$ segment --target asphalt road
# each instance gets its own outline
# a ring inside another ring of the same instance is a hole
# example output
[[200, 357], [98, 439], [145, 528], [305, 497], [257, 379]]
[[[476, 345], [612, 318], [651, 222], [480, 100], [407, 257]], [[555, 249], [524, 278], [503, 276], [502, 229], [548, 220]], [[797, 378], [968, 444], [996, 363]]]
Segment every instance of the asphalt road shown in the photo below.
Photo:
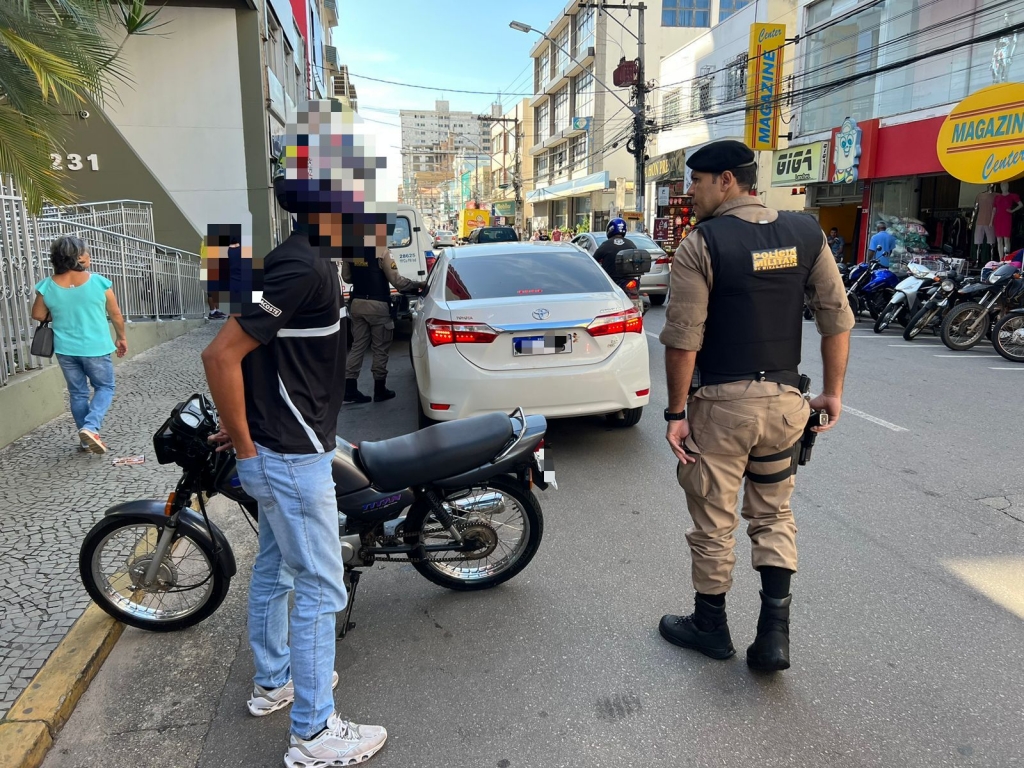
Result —
[[[688, 520], [659, 414], [666, 402], [661, 345], [651, 338], [652, 406], [636, 429], [610, 430], [600, 418], [552, 422], [549, 442], [561, 490], [539, 494], [546, 520], [545, 539], [533, 564], [512, 582], [483, 594], [455, 594], [429, 584], [408, 565], [391, 564], [367, 571], [360, 585], [353, 632], [338, 647], [338, 709], [345, 717], [388, 726], [391, 740], [371, 764], [380, 768], [481, 768], [633, 766], [807, 766], [1024, 766], [1021, 724], [1024, 713], [1024, 481], [1019, 470], [1019, 411], [1024, 371], [984, 348], [955, 356], [930, 336], [906, 345], [895, 330], [877, 338], [863, 321], [854, 333], [845, 414], [835, 430], [818, 440], [813, 463], [800, 471], [795, 501], [802, 568], [794, 580], [792, 669], [772, 677], [752, 674], [741, 658], [756, 629], [758, 580], [750, 568], [748, 539], [740, 534], [736, 582], [727, 605], [738, 656], [721, 663], [667, 644], [656, 633], [660, 615], [693, 605], [684, 533]], [[284, 712], [256, 721], [244, 710], [253, 672], [243, 624], [246, 574], [255, 538], [232, 511], [219, 507], [216, 516], [228, 530], [242, 569], [223, 608], [201, 626], [171, 636], [128, 630], [60, 736], [46, 767], [279, 766], [286, 745], [288, 718]], [[352, 440], [398, 434], [416, 427], [412, 399], [345, 409], [342, 434]], [[404, 343], [394, 345], [392, 383], [406, 396], [414, 390]], [[813, 324], [805, 324], [805, 371], [820, 383], [820, 366]], [[645, 321], [651, 335], [661, 328], [664, 310], [654, 308]]]

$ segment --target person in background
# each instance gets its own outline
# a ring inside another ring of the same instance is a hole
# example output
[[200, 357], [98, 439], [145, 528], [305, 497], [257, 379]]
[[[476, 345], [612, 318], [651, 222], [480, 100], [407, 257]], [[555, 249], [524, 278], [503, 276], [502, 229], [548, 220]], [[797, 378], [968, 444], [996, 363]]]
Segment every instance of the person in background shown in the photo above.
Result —
[[888, 268], [890, 264], [889, 256], [896, 246], [896, 240], [894, 236], [887, 231], [887, 225], [880, 220], [876, 226], [877, 232], [872, 237], [869, 242], [869, 258], [876, 258], [882, 266]]
[[551, 238], [550, 238], [552, 242], [560, 242], [562, 238], [562, 233], [560, 229], [556, 228], [553, 229], [551, 234]]
[[829, 234], [826, 239], [829, 248], [837, 262], [842, 262], [844, 257], [845, 241], [839, 233], [837, 227], [830, 228]]
[[551, 239], [542, 227], [539, 232], [539, 241], [550, 241]]
[[[32, 310], [32, 318], [41, 322], [52, 317], [55, 353], [68, 387], [71, 411], [77, 428], [80, 450], [101, 454], [108, 450], [100, 435], [104, 418], [112, 403], [115, 387], [112, 352], [123, 358], [128, 349], [124, 321], [109, 279], [89, 271], [91, 257], [84, 242], [77, 237], [63, 236], [53, 242], [50, 253], [54, 274], [35, 285], [37, 294]], [[116, 340], [112, 342], [108, 325], [108, 315], [115, 328]]]

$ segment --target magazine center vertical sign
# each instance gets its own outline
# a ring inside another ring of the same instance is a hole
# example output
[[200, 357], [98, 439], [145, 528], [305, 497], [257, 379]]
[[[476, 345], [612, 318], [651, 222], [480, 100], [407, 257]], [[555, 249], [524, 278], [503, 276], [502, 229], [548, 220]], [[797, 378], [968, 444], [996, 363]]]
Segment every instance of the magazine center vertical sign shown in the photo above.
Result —
[[786, 26], [782, 24], [771, 24], [759, 23], [751, 25], [748, 58], [748, 79], [745, 135], [747, 146], [756, 151], [774, 151], [778, 146], [783, 62], [786, 39]]

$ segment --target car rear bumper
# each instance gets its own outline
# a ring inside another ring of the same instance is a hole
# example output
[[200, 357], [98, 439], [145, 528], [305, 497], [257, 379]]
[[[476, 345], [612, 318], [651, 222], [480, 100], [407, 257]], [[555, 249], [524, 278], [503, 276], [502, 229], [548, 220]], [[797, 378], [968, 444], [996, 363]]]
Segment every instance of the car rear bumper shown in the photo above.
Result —
[[[446, 421], [497, 411], [509, 412], [520, 406], [529, 414], [539, 414], [551, 418], [605, 414], [648, 405], [650, 394], [636, 395], [641, 391], [650, 391], [650, 380], [648, 350], [645, 335], [631, 334], [607, 360], [592, 365], [522, 371], [490, 371], [479, 368], [468, 361], [452, 346], [431, 349], [426, 357], [416, 359], [418, 389], [422, 411], [434, 420]], [[433, 410], [431, 403], [449, 405], [448, 410]]]
[[669, 286], [670, 270], [665, 270], [664, 272], [652, 274], [648, 273], [642, 276], [640, 282], [640, 292], [650, 294], [667, 294]]

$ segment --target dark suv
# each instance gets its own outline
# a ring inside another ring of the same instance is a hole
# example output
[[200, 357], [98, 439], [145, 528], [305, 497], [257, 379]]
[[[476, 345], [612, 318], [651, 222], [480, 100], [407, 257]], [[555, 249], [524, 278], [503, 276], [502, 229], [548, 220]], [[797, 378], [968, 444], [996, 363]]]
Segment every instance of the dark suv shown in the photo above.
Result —
[[511, 227], [484, 227], [472, 230], [468, 239], [468, 244], [478, 244], [511, 242], [518, 242], [519, 238], [515, 230]]

